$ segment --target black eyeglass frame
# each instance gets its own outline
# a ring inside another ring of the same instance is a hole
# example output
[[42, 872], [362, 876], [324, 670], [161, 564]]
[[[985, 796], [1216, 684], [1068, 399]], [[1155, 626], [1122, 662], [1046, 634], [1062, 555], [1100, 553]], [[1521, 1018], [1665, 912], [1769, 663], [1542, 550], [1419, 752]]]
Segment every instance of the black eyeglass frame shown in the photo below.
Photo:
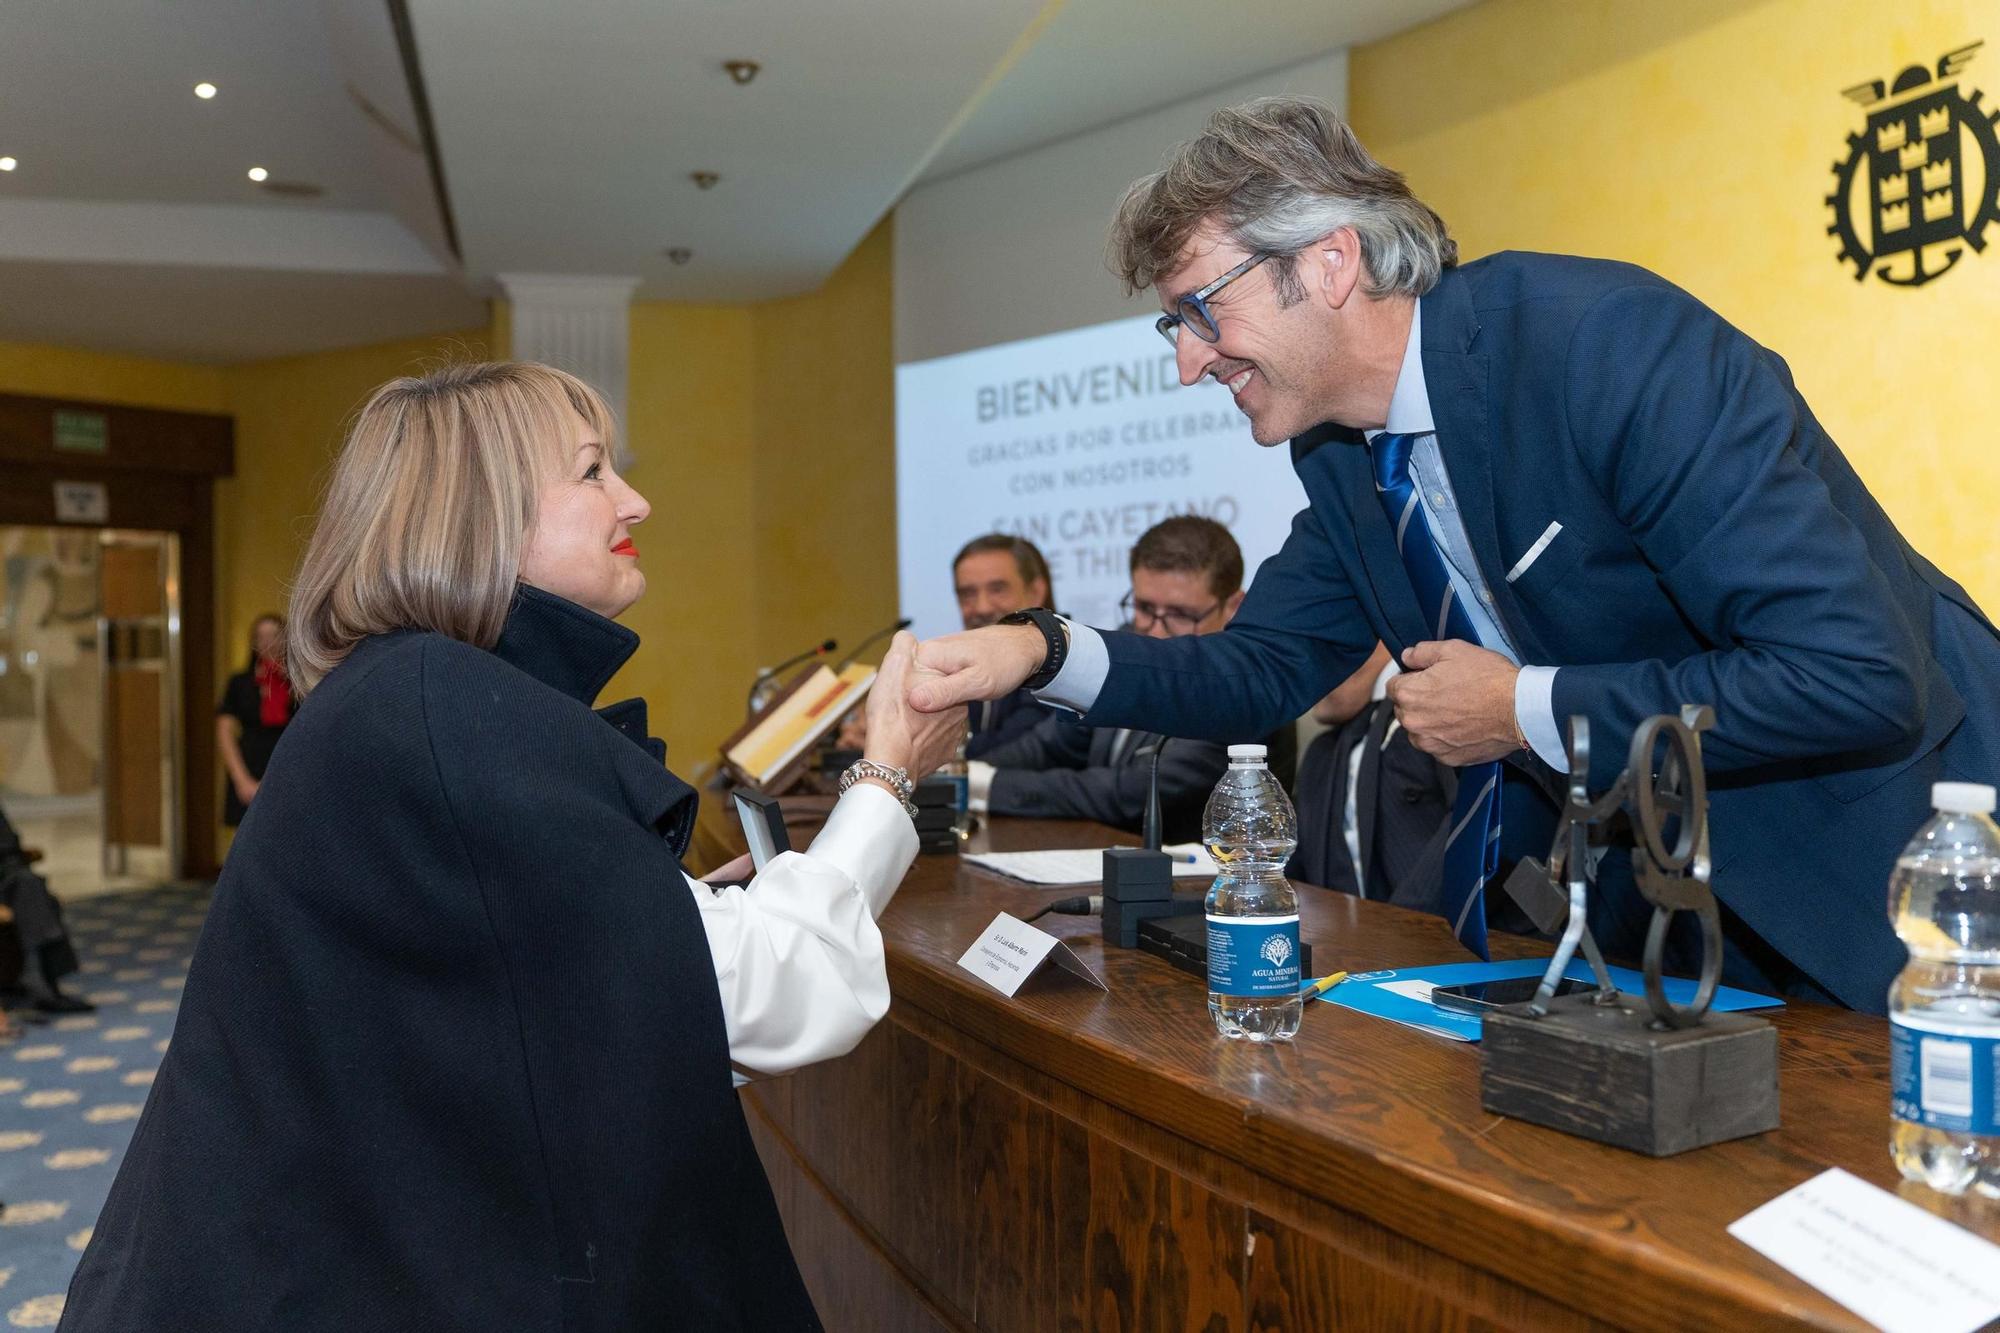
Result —
[[1191, 632], [1223, 607], [1227, 599], [1220, 600], [1204, 611], [1189, 618], [1189, 613], [1179, 609], [1161, 610], [1138, 602], [1133, 592], [1129, 588], [1119, 601], [1119, 609], [1122, 618], [1137, 627], [1139, 614], [1143, 611], [1149, 624], [1155, 623], [1164, 624], [1172, 631], [1176, 628], [1176, 622], [1187, 618], [1186, 632]]
[[1219, 326], [1206, 302], [1229, 284], [1273, 256], [1272, 252], [1259, 251], [1200, 289], [1181, 298], [1176, 304], [1176, 313], [1164, 314], [1155, 321], [1156, 330], [1172, 345], [1178, 347], [1178, 328], [1185, 326], [1203, 341], [1213, 344], [1219, 340]]

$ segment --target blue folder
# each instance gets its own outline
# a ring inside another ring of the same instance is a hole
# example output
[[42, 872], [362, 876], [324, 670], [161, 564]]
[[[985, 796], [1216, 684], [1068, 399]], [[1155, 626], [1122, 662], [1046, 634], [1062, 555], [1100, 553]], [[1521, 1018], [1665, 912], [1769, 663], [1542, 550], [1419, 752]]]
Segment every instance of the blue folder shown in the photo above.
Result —
[[[1471, 1042], [1481, 1039], [1481, 1018], [1448, 1010], [1399, 991], [1413, 988], [1398, 983], [1447, 985], [1539, 975], [1548, 967], [1547, 958], [1489, 963], [1473, 962], [1355, 973], [1323, 995], [1323, 1000], [1352, 1010], [1381, 1017], [1455, 1040]], [[1711, 1007], [1718, 1012], [1783, 1006], [1781, 999], [1725, 986], [1717, 986]], [[1691, 1002], [1698, 987], [1694, 979], [1663, 978], [1667, 1000], [1682, 1006]], [[1644, 978], [1640, 972], [1615, 966], [1608, 969], [1620, 991], [1644, 998]], [[1564, 976], [1584, 981], [1595, 980], [1587, 961], [1577, 958], [1569, 966]]]

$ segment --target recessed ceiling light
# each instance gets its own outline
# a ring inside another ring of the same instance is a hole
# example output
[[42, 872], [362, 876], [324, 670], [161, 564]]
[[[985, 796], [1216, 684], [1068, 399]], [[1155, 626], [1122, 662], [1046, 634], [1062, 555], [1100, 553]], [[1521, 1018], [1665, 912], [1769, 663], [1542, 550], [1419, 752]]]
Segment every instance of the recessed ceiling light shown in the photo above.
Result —
[[719, 173], [707, 170], [697, 170], [690, 173], [690, 178], [699, 189], [706, 190], [713, 188], [720, 180]]
[[738, 86], [748, 85], [755, 79], [761, 68], [759, 62], [743, 59], [735, 59], [723, 61], [723, 68]]
[[17, 159], [11, 156], [0, 156], [0, 171], [10, 172], [16, 169], [18, 165]]
[[678, 266], [687, 264], [693, 258], [693, 250], [683, 247], [670, 247], [661, 252], [674, 264]]
[[217, 86], [210, 82], [205, 81], [195, 85], [194, 92], [197, 97], [203, 100], [209, 100], [214, 98], [218, 91]]
[[264, 167], [254, 166], [248, 170], [248, 178], [254, 182], [264, 182], [268, 177], [269, 173]]

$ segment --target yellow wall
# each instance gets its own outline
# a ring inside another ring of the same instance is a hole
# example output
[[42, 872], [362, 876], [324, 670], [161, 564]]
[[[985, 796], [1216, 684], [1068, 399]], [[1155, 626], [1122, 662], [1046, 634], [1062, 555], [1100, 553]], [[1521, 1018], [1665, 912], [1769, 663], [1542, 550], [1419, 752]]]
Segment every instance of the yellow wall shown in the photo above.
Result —
[[650, 584], [647, 596], [623, 618], [645, 640], [637, 657], [607, 688], [606, 698], [637, 694], [649, 699], [653, 728], [669, 745], [670, 763], [685, 776], [714, 758], [719, 742], [742, 721], [745, 692], [755, 670], [830, 634], [850, 645], [896, 614], [890, 223], [883, 222], [816, 294], [761, 304], [723, 307], [644, 301], [633, 306], [628, 421], [635, 462], [627, 476], [652, 503], [656, 517], [635, 535]]
[[0, 342], [0, 392], [46, 397], [81, 399], [195, 412], [224, 413], [228, 411], [226, 371], [218, 367], [193, 365], [52, 346]]
[[1993, 612], [2000, 611], [2000, 549], [1992, 517], [2000, 509], [1994, 332], [2000, 329], [2000, 226], [1949, 274], [1914, 289], [1855, 279], [1828, 233], [1832, 166], [1867, 115], [1840, 90], [1920, 63], [1934, 70], [1942, 53], [1985, 38], [1988, 44], [1961, 74], [1963, 89], [1986, 88], [1985, 106], [2000, 104], [2000, 4], [1992, 0], [1763, 0], [1674, 0], [1491, 0], [1401, 36], [1355, 50], [1350, 63], [1350, 116], [1363, 142], [1445, 217], [1467, 260], [1502, 248], [1567, 252], [1631, 260], [1682, 285], [1788, 361], [1811, 407], [1910, 540]]

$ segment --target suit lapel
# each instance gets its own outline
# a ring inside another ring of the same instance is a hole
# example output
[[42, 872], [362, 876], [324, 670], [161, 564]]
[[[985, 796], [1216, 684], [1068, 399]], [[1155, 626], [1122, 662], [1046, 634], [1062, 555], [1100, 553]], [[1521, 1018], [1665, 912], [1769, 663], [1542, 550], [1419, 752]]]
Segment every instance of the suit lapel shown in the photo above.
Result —
[[1393, 653], [1400, 659], [1401, 652], [1411, 644], [1430, 637], [1410, 579], [1395, 544], [1394, 531], [1377, 495], [1365, 443], [1332, 442], [1322, 447], [1334, 452], [1327, 465], [1335, 494], [1334, 501], [1347, 509], [1368, 582], [1374, 593], [1377, 610], [1376, 622]]
[[1505, 630], [1526, 663], [1550, 661], [1547, 650], [1534, 635], [1505, 576], [1509, 569], [1500, 546], [1495, 494], [1495, 455], [1489, 429], [1489, 358], [1472, 350], [1479, 330], [1466, 278], [1448, 270], [1435, 288], [1422, 299], [1424, 375], [1442, 457], [1464, 528]]

